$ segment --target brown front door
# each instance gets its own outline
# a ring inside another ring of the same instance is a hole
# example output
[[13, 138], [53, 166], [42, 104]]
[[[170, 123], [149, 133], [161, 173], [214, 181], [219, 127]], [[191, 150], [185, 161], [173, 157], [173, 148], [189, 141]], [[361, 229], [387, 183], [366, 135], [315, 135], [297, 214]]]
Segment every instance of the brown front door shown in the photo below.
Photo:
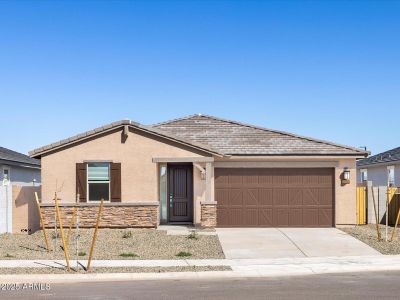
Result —
[[192, 164], [168, 164], [168, 192], [169, 222], [193, 222], [193, 168]]
[[217, 221], [219, 227], [334, 227], [334, 169], [324, 168], [284, 169], [271, 169], [255, 168], [251, 169], [239, 168], [216, 168], [215, 173], [215, 196], [217, 203]]

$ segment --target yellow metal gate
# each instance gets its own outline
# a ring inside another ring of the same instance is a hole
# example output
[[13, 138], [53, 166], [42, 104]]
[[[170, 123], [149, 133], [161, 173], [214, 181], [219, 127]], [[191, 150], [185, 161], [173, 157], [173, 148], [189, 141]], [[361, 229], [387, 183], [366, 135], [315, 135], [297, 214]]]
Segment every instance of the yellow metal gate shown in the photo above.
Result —
[[400, 194], [399, 196], [400, 189], [396, 187], [390, 187], [387, 192], [388, 196], [389, 204], [389, 211], [388, 216], [389, 222], [388, 220], [389, 225], [394, 225], [396, 220], [400, 205]]
[[364, 187], [357, 187], [356, 189], [356, 193], [357, 213], [357, 224], [362, 225], [367, 223], [367, 217], [366, 213], [367, 207], [367, 192], [366, 187], [362, 186]]

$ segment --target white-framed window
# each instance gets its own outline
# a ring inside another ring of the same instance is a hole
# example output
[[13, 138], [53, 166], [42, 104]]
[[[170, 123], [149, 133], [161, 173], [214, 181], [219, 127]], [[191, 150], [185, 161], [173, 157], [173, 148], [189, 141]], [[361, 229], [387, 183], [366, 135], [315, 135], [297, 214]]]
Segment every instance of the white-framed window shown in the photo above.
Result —
[[395, 182], [395, 167], [393, 166], [388, 166], [387, 169], [388, 186], [394, 186]]
[[110, 201], [110, 163], [104, 162], [92, 162], [87, 164], [87, 197], [88, 201], [101, 201], [102, 198], [105, 201]]
[[8, 185], [10, 181], [11, 175], [11, 171], [9, 167], [4, 166], [2, 169], [2, 181], [3, 185]]
[[360, 170], [361, 178], [361, 182], [364, 182], [368, 180], [368, 173], [367, 169], [362, 169]]

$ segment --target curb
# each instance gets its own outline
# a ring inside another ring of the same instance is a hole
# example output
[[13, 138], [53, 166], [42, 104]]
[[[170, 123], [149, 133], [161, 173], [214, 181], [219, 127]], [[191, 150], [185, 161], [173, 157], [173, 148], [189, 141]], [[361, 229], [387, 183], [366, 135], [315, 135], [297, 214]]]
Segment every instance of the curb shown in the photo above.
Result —
[[58, 283], [63, 284], [68, 283], [118, 281], [164, 280], [187, 280], [200, 279], [204, 280], [211, 279], [264, 278], [269, 278], [316, 275], [321, 274], [349, 273], [364, 272], [395, 271], [400, 271], [400, 265], [391, 265], [369, 266], [365, 265], [359, 266], [335, 266], [331, 267], [323, 266], [316, 266], [312, 267], [308, 266], [298, 267], [292, 265], [284, 267], [280, 266], [254, 266], [250, 269], [237, 267], [232, 271], [215, 271], [193, 272], [177, 272], [155, 273], [107, 273], [85, 274], [22, 274], [0, 275], [0, 283], [7, 284], [21, 284], [29, 282], [42, 283]]

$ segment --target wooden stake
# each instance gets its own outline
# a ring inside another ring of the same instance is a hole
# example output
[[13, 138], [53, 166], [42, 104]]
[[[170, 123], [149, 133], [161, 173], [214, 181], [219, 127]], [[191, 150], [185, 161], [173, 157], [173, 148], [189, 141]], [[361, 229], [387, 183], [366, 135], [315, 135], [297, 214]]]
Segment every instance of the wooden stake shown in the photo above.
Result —
[[62, 223], [61, 215], [58, 203], [57, 193], [55, 193], [55, 203], [57, 216], [59, 223], [61, 236], [63, 244], [63, 248], [65, 256], [67, 267], [68, 272], [72, 272], [71, 271], [69, 260], [68, 249], [65, 238], [64, 237], [64, 233]]
[[398, 224], [400, 216], [400, 208], [399, 208], [395, 224], [394, 229], [393, 229], [391, 237], [390, 242], [392, 242], [396, 234]]
[[371, 186], [372, 194], [373, 203], [375, 216], [376, 221], [376, 225], [377, 235], [378, 241], [381, 241], [381, 234], [379, 228], [379, 224], [377, 211], [376, 206], [374, 192], [373, 186]]
[[92, 243], [89, 256], [88, 264], [86, 270], [87, 271], [89, 271], [90, 266], [92, 258], [94, 248], [97, 235], [99, 225], [101, 217], [103, 210], [103, 203], [104, 199], [102, 199], [100, 205], [95, 229], [92, 241]]
[[73, 224], [74, 224], [77, 212], [77, 207], [74, 207], [72, 218], [71, 218], [68, 232], [67, 237], [67, 245], [69, 245], [71, 235]]
[[40, 218], [40, 222], [43, 233], [44, 239], [46, 246], [47, 250], [50, 251], [51, 251], [48, 241], [46, 232], [44, 224], [43, 216], [42, 215], [41, 208], [37, 192], [35, 192], [35, 197], [39, 213]]

